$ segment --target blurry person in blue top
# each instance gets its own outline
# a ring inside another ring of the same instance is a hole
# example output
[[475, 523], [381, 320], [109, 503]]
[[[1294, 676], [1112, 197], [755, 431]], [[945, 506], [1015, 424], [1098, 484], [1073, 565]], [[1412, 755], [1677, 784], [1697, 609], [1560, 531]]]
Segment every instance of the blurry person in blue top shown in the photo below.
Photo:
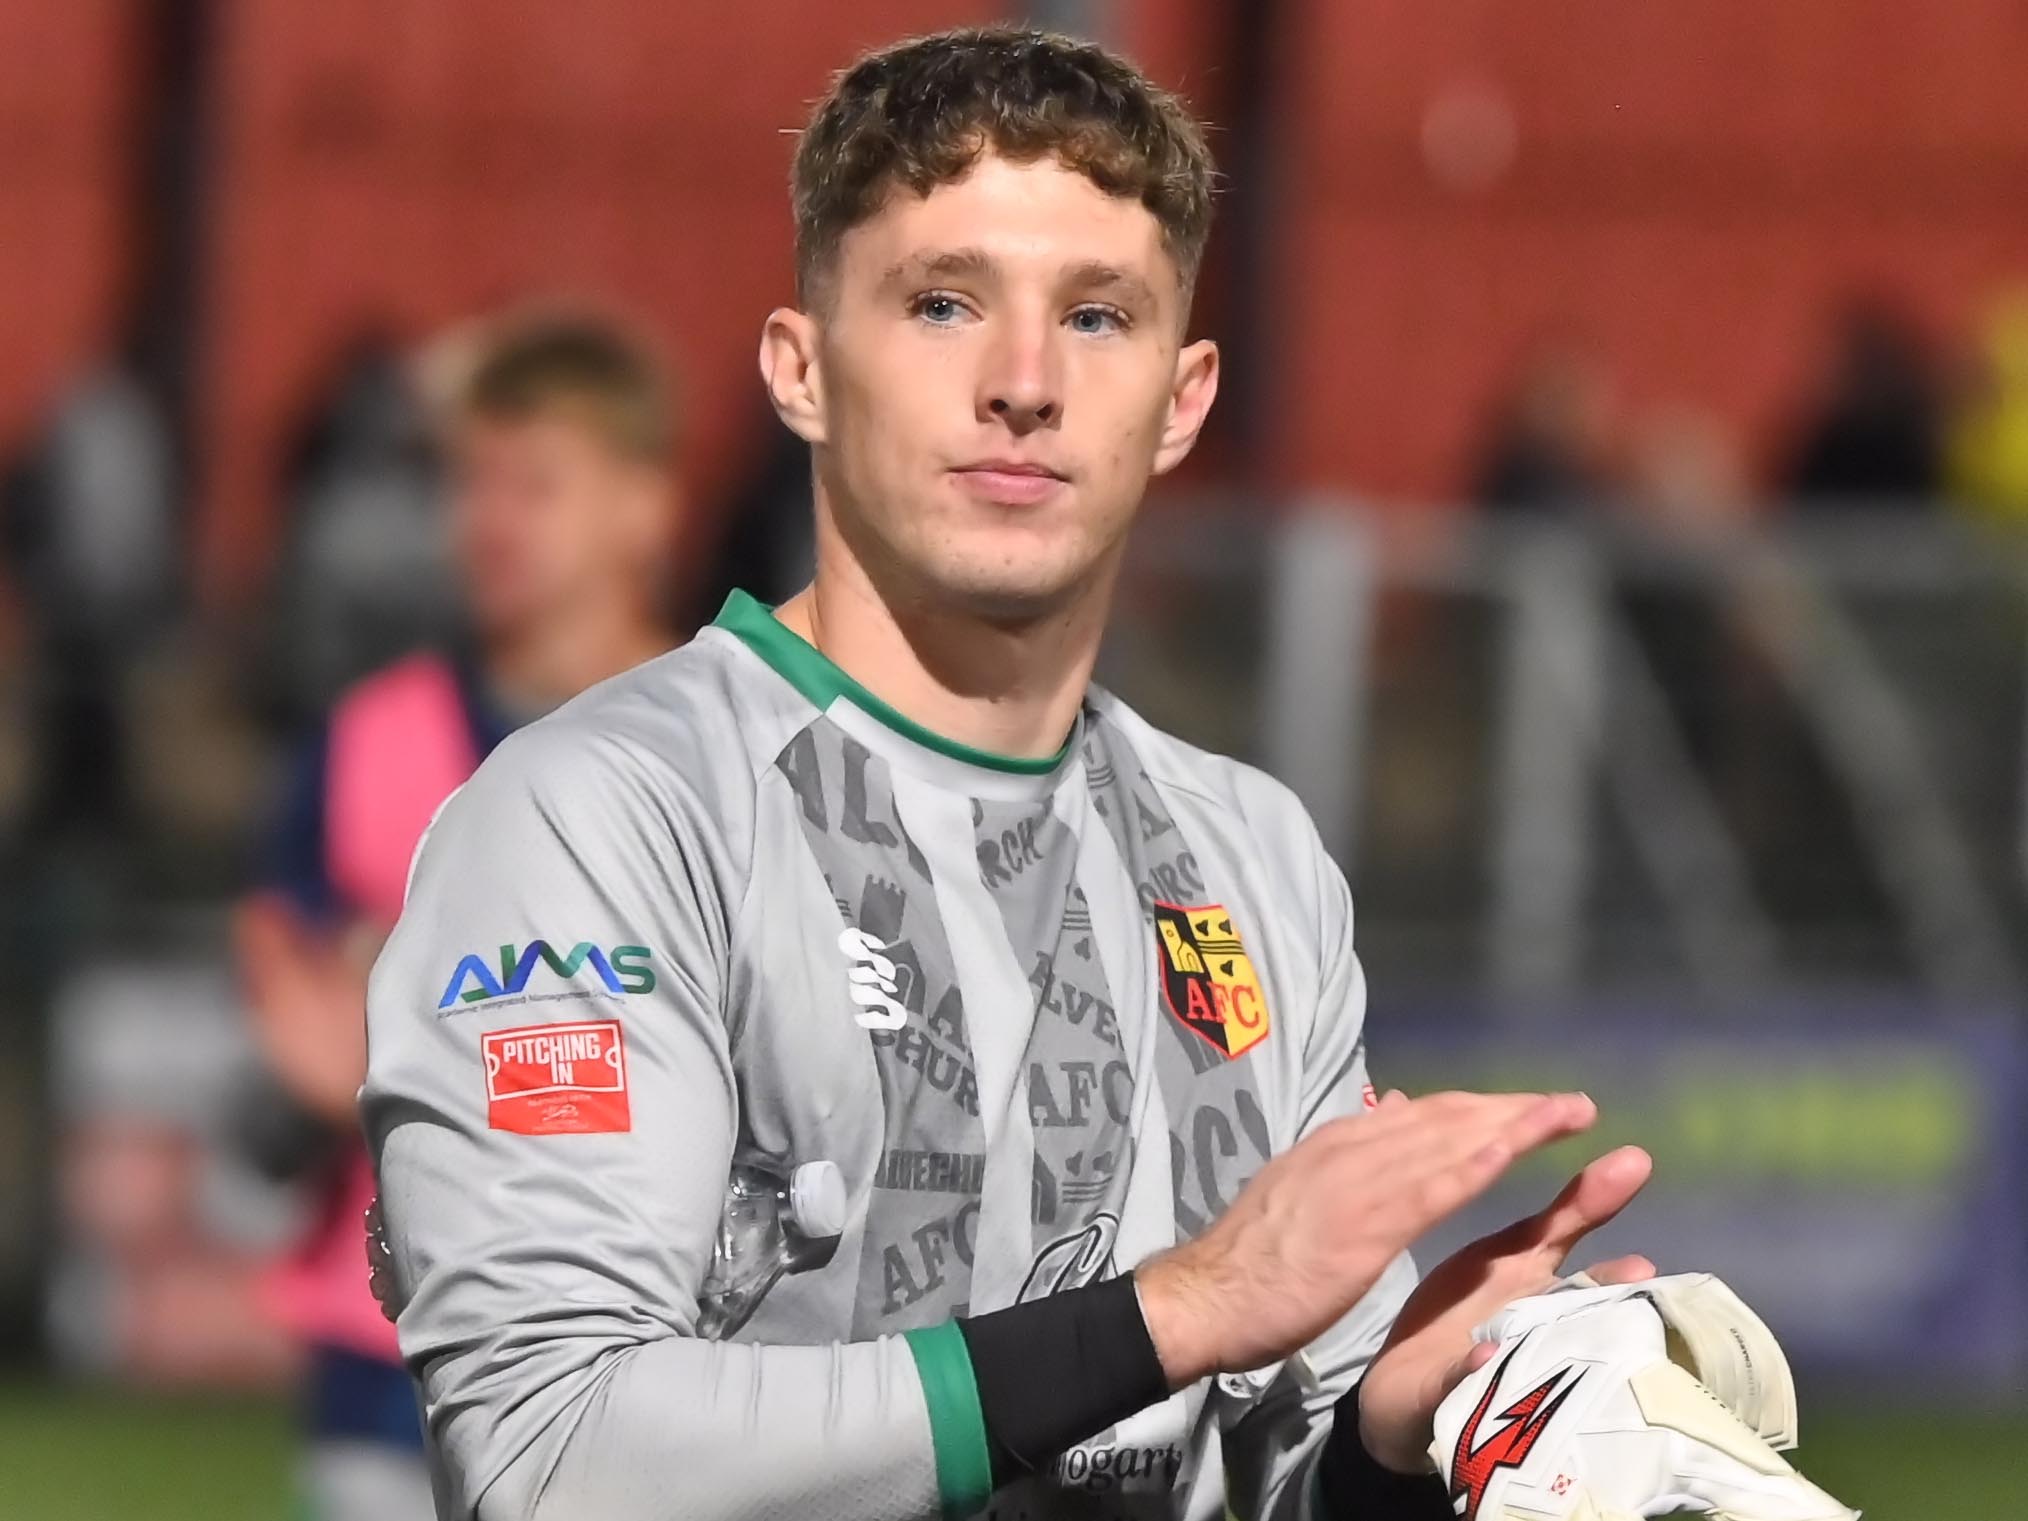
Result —
[[304, 1240], [266, 1279], [263, 1308], [302, 1339], [306, 1350], [304, 1502], [317, 1521], [403, 1521], [432, 1514], [415, 1399], [389, 1327], [369, 1294], [359, 1221], [373, 1190], [354, 1105], [365, 1070], [364, 988], [371, 961], [400, 911], [413, 847], [438, 807], [509, 732], [590, 686], [672, 646], [664, 599], [683, 521], [670, 388], [652, 350], [630, 330], [600, 316], [527, 311], [483, 327], [458, 351], [444, 411], [451, 538], [469, 632], [460, 649], [416, 651], [344, 690], [302, 751], [267, 839], [259, 881], [235, 914], [235, 945], [260, 1050], [274, 1079], [327, 1143], [318, 1173], [320, 1207]]

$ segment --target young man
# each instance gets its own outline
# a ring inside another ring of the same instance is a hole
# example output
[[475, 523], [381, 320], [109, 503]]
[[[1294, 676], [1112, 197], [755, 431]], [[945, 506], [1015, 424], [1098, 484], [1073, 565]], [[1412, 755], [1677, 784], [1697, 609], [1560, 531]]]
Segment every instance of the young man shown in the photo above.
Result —
[[[366, 1124], [378, 1157], [404, 1354], [423, 1385], [442, 1517], [1053, 1516], [1446, 1516], [1451, 1507], [1423, 1457], [1435, 1402], [1462, 1371], [1474, 1322], [1547, 1281], [1571, 1244], [1633, 1196], [1648, 1165], [1637, 1151], [1594, 1162], [1547, 1211], [1441, 1265], [1419, 1290], [1402, 1249], [1529, 1149], [1591, 1123], [1581, 1095], [1390, 1097], [1365, 1114], [1364, 997], [1346, 887], [1293, 796], [1262, 774], [1164, 736], [1088, 682], [1128, 526], [1149, 478], [1186, 456], [1216, 392], [1217, 352], [1183, 334], [1209, 217], [1210, 157], [1182, 107], [1105, 51], [1044, 34], [970, 30], [909, 42], [859, 61], [818, 108], [795, 159], [799, 304], [768, 316], [760, 362], [774, 406], [813, 450], [818, 566], [813, 585], [775, 612], [737, 595], [690, 647], [603, 686], [508, 743], [445, 810], [420, 856], [404, 916], [372, 976]], [[844, 1171], [849, 1217], [828, 1258], [780, 1281], [736, 1343], [694, 1335], [730, 1164], [822, 1160]]]
[[365, 1287], [358, 1222], [372, 1191], [371, 1169], [357, 1135], [356, 1094], [366, 1068], [362, 1014], [367, 966], [397, 917], [413, 847], [438, 806], [513, 728], [582, 690], [671, 646], [660, 603], [677, 510], [669, 400], [654, 357], [628, 333], [600, 319], [555, 314], [518, 317], [476, 335], [450, 406], [451, 534], [476, 646], [468, 656], [415, 655], [364, 679], [340, 698], [295, 775], [262, 888], [240, 908], [235, 929], [257, 1035], [272, 1071], [299, 1104], [342, 1138], [318, 1224], [300, 1251], [268, 1280], [269, 1309], [308, 1345], [306, 1496], [319, 1521], [396, 1521], [431, 1510], [414, 1397], [392, 1334]]

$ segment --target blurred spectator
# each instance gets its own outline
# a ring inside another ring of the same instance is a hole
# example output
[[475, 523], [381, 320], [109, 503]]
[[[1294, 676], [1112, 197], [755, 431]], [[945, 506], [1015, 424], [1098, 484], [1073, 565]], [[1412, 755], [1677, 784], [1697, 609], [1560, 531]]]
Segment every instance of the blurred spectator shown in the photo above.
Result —
[[333, 380], [287, 450], [283, 469], [284, 549], [277, 580], [277, 677], [302, 712], [321, 710], [345, 683], [410, 647], [447, 638], [457, 627], [438, 466], [420, 381], [400, 350], [384, 339], [368, 335], [340, 360]]
[[[660, 596], [679, 527], [673, 426], [666, 384], [649, 352], [628, 332], [596, 317], [531, 313], [477, 334], [449, 401], [450, 535], [475, 640], [470, 654], [413, 654], [347, 688], [303, 756], [273, 836], [264, 882], [237, 913], [236, 942], [262, 1049], [282, 1087], [329, 1135], [324, 1208], [308, 1241], [269, 1283], [268, 1307], [309, 1344], [308, 1454], [302, 1482], [321, 1521], [399, 1521], [431, 1514], [414, 1397], [391, 1333], [367, 1289], [361, 1218], [374, 1189], [353, 1106], [364, 1071], [364, 981], [378, 945], [399, 914], [412, 851], [437, 806], [509, 731], [586, 688], [670, 647]], [[412, 511], [403, 488], [422, 478], [408, 450], [417, 437], [393, 407], [388, 370], [362, 368], [351, 432], [305, 467], [313, 482], [350, 481], [350, 511]], [[332, 539], [355, 531], [330, 501]], [[365, 489], [377, 468], [392, 472], [388, 494]], [[376, 595], [367, 576], [353, 590]]]
[[1633, 429], [1628, 451], [1627, 496], [1644, 523], [1682, 540], [1696, 541], [1719, 535], [1739, 524], [1752, 505], [1743, 446], [1735, 430], [1717, 413], [1685, 403], [1667, 403], [1645, 411]]
[[[1724, 789], [1745, 735], [1753, 735], [1766, 695], [1728, 595], [1714, 589], [1720, 582], [1662, 580], [1624, 582], [1619, 596], [1629, 627], [1656, 676], [1687, 753], [1714, 785]], [[1628, 451], [1627, 499], [1641, 531], [1689, 554], [1720, 552], [1749, 519], [1752, 503], [1742, 442], [1720, 414], [1679, 401], [1646, 409], [1634, 425]]]
[[1610, 493], [1612, 481], [1612, 434], [1617, 403], [1612, 378], [1604, 362], [1588, 347], [1568, 340], [1539, 344], [1526, 357], [1509, 392], [1496, 409], [1475, 475], [1474, 499], [1493, 509], [1568, 510], [1593, 506]]
[[43, 746], [34, 809], [41, 824], [64, 835], [82, 824], [118, 825], [126, 802], [119, 787], [125, 731], [119, 701], [130, 662], [144, 650], [149, 629], [168, 610], [176, 554], [171, 520], [176, 474], [169, 432], [152, 395], [124, 362], [111, 359], [79, 378], [59, 400], [43, 433], [7, 481], [5, 515], [33, 643], [39, 646]]
[[1842, 501], [1876, 505], [1927, 506], [1937, 499], [1943, 484], [1943, 409], [1939, 376], [1923, 338], [1906, 317], [1885, 301], [1863, 299], [1849, 304], [1837, 317], [1822, 372], [1804, 401], [1791, 454], [1776, 483], [1784, 495], [1802, 502]]
[[1953, 423], [1950, 442], [1950, 472], [1954, 497], [2017, 525], [2028, 521], [2028, 292], [2017, 292], [1995, 306], [1979, 335], [1976, 376]]
[[211, 960], [129, 943], [71, 970], [55, 999], [51, 1059], [57, 1126], [55, 1181], [60, 1221], [48, 1274], [47, 1331], [52, 1348], [69, 1369], [116, 1374], [170, 1387], [222, 1383], [268, 1386], [295, 1370], [300, 1352], [278, 1328], [246, 1313], [265, 1260], [292, 1222], [292, 1201], [240, 1158], [227, 1129], [235, 1097], [247, 1087], [249, 1054], [227, 980]]
[[175, 560], [170, 515], [175, 473], [167, 427], [152, 396], [138, 378], [117, 361], [94, 368], [73, 385], [57, 407], [42, 449], [39, 499], [32, 509], [40, 518], [32, 585], [48, 616], [104, 645], [132, 639], [147, 618], [162, 613]]

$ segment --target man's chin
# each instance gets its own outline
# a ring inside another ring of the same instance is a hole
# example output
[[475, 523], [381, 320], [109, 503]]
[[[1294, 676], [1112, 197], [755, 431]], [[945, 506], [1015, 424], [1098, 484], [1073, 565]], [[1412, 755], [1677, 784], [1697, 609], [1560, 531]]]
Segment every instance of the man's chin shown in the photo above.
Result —
[[1091, 566], [1043, 570], [1027, 565], [1015, 574], [1002, 567], [978, 567], [951, 569], [931, 577], [935, 595], [948, 611], [1003, 627], [1020, 627], [1057, 617], [1100, 590]]

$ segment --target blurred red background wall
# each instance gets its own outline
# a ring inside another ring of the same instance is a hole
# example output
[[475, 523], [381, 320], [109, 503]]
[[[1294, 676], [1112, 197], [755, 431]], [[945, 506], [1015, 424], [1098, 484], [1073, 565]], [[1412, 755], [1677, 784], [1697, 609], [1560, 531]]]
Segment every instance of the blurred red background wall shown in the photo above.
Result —
[[754, 364], [761, 314], [792, 292], [786, 183], [792, 136], [832, 74], [866, 46], [956, 20], [985, 19], [991, 8], [939, 0], [855, 0], [854, 5], [732, 6], [644, 5], [635, 0], [436, 0], [328, 0], [311, 7], [240, 0], [229, 6], [204, 429], [209, 463], [199, 546], [207, 582], [241, 587], [268, 562], [278, 427], [304, 405], [343, 341], [376, 322], [403, 336], [531, 292], [592, 292], [621, 302], [656, 328], [684, 364], [696, 491], [710, 500], [751, 442], [762, 405]]
[[[1220, 126], [1247, 112], [1267, 138], [1270, 185], [1252, 187], [1265, 276], [1251, 300], [1261, 457], [1284, 484], [1438, 501], [1462, 490], [1474, 432], [1526, 343], [1551, 330], [1594, 342], [1635, 397], [1665, 395], [1707, 408], [1765, 447], [1812, 358], [1823, 313], [1856, 288], [1898, 292], [1931, 324], [1962, 329], [2028, 259], [2028, 14], [2017, 0], [1680, 0], [1663, 7], [1600, 1], [1289, 0], [1275, 14], [1264, 100], [1234, 101], [1232, 0], [1120, 0], [1113, 32]], [[206, 586], [245, 591], [270, 561], [279, 446], [348, 341], [375, 327], [401, 338], [528, 291], [598, 291], [630, 306], [656, 326], [685, 364], [697, 491], [708, 500], [739, 470], [763, 423], [751, 359], [760, 314], [788, 292], [788, 136], [831, 73], [863, 46], [993, 12], [978, 0], [885, 0], [756, 8], [526, 0], [330, 0], [314, 7], [217, 0], [198, 311], [196, 553]], [[68, 369], [117, 340], [141, 242], [131, 220], [139, 8], [113, 0], [0, 5], [0, 303], [9, 362], [0, 369], [0, 446], [18, 441]]]
[[1709, 409], [1764, 448], [1813, 357], [1824, 312], [1855, 289], [1888, 291], [1933, 325], [1967, 324], [1999, 285], [2028, 271], [2028, 14], [2016, 0], [1691, 0], [1629, 6], [1621, 0], [1291, 0], [1277, 58], [1282, 79], [1274, 269], [1273, 461], [1290, 483], [1348, 485], [1385, 496], [1440, 498], [1460, 491], [1472, 433], [1523, 346], [1545, 330], [1570, 329], [1603, 350], [1633, 397], [1664, 395]]
[[134, 231], [126, 217], [131, 155], [128, 141], [135, 55], [132, 7], [119, 0], [67, 0], [61, 5], [0, 5], [0, 350], [0, 451], [19, 442], [75, 365], [92, 357], [114, 339]]

